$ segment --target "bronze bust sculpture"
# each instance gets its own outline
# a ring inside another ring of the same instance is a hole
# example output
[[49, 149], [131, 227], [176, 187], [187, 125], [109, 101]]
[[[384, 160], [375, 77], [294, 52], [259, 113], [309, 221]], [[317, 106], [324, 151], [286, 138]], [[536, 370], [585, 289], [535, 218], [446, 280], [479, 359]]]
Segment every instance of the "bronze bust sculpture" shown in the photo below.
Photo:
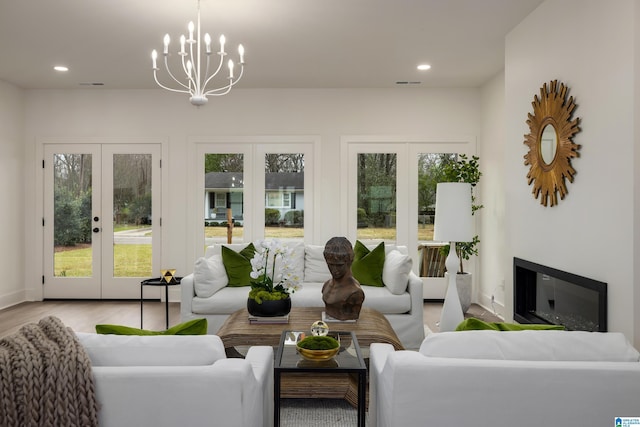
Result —
[[324, 283], [322, 290], [323, 300], [325, 304], [326, 314], [338, 320], [349, 320], [358, 319], [361, 308], [365, 298], [364, 293], [359, 283], [353, 276], [351, 270], [351, 266], [354, 256], [353, 248], [349, 240], [344, 237], [333, 237], [326, 243], [324, 251], [324, 256], [331, 274], [332, 278]]

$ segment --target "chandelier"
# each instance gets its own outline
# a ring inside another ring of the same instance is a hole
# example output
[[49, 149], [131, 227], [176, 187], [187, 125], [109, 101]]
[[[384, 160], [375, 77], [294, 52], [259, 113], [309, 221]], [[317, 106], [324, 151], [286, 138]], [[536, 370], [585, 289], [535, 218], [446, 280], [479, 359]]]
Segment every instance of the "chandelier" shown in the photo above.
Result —
[[[180, 36], [180, 49], [178, 54], [181, 58], [183, 76], [181, 80], [175, 77], [169, 66], [169, 51], [170, 37], [168, 33], [164, 37], [164, 45], [163, 54], [166, 73], [173, 81], [170, 87], [160, 82], [158, 78], [159, 69], [157, 65], [158, 54], [155, 48], [152, 52], [153, 73], [155, 81], [162, 88], [170, 91], [190, 94], [190, 101], [193, 105], [200, 106], [208, 102], [207, 96], [221, 96], [227, 94], [236, 83], [242, 78], [244, 65], [244, 49], [242, 45], [238, 45], [239, 63], [239, 70], [237, 78], [235, 77], [233, 60], [229, 59], [227, 63], [228, 73], [227, 82], [221, 83], [222, 74], [216, 82], [211, 82], [222, 70], [226, 54], [225, 49], [225, 36], [221, 35], [219, 39], [220, 50], [216, 54], [220, 57], [215, 71], [212, 72], [211, 62], [217, 62], [211, 59], [212, 52], [211, 37], [207, 32], [201, 39], [200, 10], [200, 1], [198, 0], [197, 27], [190, 21], [188, 25], [188, 39], [184, 34]], [[205, 54], [206, 60], [201, 57]]]

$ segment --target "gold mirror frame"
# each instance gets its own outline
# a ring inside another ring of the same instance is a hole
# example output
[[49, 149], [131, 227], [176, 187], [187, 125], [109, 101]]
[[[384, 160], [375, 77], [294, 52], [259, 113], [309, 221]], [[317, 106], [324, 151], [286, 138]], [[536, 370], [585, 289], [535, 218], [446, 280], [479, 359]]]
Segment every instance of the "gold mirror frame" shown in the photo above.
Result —
[[[532, 103], [533, 114], [529, 113], [527, 121], [530, 131], [525, 137], [524, 144], [529, 147], [529, 151], [524, 157], [524, 164], [531, 166], [527, 176], [529, 186], [534, 183], [532, 192], [536, 200], [540, 195], [540, 203], [547, 207], [549, 200], [551, 207], [558, 204], [558, 191], [562, 200], [568, 192], [565, 182], [565, 178], [573, 182], [575, 171], [571, 164], [571, 158], [580, 156], [577, 150], [581, 147], [572, 141], [573, 136], [580, 131], [578, 118], [571, 120], [572, 113], [576, 106], [572, 97], [566, 98], [568, 87], [561, 83], [558, 87], [558, 81], [553, 79], [548, 87], [545, 82], [540, 90], [540, 99], [536, 94]], [[557, 141], [555, 155], [550, 163], [546, 163], [543, 159], [541, 151], [542, 133], [547, 125], [552, 125], [556, 132]]]

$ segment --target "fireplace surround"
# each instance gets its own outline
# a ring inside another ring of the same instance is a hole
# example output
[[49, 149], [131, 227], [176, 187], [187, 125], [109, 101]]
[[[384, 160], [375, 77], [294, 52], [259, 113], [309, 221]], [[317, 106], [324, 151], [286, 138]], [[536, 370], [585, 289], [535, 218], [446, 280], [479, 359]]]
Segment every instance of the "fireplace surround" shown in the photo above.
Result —
[[607, 332], [607, 284], [605, 283], [514, 257], [513, 269], [514, 289], [514, 320], [520, 323], [542, 323], [562, 325], [569, 330], [577, 330]]

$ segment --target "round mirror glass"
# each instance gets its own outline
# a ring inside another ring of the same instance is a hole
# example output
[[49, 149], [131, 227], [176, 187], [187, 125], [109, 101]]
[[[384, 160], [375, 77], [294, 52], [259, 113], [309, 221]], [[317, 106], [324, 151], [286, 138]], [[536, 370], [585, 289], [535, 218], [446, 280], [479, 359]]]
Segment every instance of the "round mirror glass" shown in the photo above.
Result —
[[547, 124], [544, 128], [541, 136], [540, 145], [540, 151], [542, 159], [545, 164], [551, 164], [555, 156], [557, 148], [557, 134], [555, 129], [553, 125]]

